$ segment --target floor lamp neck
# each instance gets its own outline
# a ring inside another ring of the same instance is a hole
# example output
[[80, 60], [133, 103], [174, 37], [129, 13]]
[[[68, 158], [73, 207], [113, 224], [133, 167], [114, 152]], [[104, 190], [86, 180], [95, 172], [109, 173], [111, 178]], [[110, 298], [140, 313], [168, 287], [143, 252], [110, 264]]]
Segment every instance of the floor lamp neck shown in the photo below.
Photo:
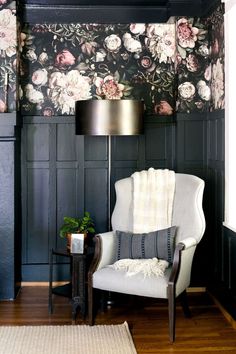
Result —
[[108, 231], [111, 231], [111, 135], [109, 135], [108, 138]]

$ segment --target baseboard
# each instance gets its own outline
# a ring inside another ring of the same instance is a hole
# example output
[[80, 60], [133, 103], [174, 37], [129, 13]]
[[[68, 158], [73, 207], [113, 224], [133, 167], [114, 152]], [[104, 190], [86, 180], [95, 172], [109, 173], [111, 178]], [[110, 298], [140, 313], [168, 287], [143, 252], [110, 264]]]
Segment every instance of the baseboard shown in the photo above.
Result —
[[[21, 287], [34, 286], [34, 287], [41, 286], [49, 286], [49, 282], [22, 282], [21, 285]], [[187, 289], [187, 293], [193, 293], [206, 292], [206, 288], [204, 287], [190, 287], [188, 288]], [[58, 286], [63, 285], [69, 282], [67, 281], [59, 281], [55, 282], [55, 280], [52, 284], [54, 285], [52, 286]]]
[[210, 295], [214, 302], [220, 310], [226, 319], [232, 326], [235, 330], [236, 328], [236, 321], [230, 314], [222, 305], [218, 300], [212, 293], [208, 291], [209, 295]]
[[[32, 287], [46, 286], [48, 287], [49, 286], [49, 282], [22, 282], [21, 285], [21, 287], [29, 287], [34, 286]], [[60, 286], [68, 283], [68, 281], [55, 281], [51, 283], [53, 284], [51, 285], [56, 286]]]
[[206, 292], [206, 287], [190, 287], [186, 289], [187, 293], [193, 293]]

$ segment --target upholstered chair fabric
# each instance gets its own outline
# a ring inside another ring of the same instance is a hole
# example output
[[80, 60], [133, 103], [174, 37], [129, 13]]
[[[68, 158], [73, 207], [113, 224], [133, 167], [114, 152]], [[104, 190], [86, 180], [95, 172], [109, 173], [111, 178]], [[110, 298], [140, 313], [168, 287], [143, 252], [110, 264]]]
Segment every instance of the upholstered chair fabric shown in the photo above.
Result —
[[132, 182], [132, 178], [126, 178], [116, 182], [115, 187], [117, 197], [115, 207], [112, 216], [112, 231], [105, 233], [99, 235], [100, 249], [100, 253], [99, 258], [96, 263], [96, 268], [90, 274], [90, 296], [92, 293], [92, 288], [142, 296], [168, 299], [169, 303], [170, 329], [170, 341], [173, 342], [175, 334], [174, 327], [175, 319], [174, 315], [175, 309], [175, 298], [186, 291], [186, 289], [190, 284], [192, 263], [195, 250], [204, 233], [205, 227], [205, 221], [202, 204], [204, 185], [204, 181], [196, 176], [177, 173], [174, 200], [172, 220], [172, 225], [177, 227], [176, 234], [176, 248], [174, 258], [174, 263], [167, 268], [163, 277], [149, 276], [151, 277], [144, 277], [140, 274], [128, 277], [125, 271], [118, 271], [110, 267], [105, 267], [114, 263], [116, 259], [118, 242], [115, 230], [126, 231], [132, 231], [132, 191], [133, 187]]

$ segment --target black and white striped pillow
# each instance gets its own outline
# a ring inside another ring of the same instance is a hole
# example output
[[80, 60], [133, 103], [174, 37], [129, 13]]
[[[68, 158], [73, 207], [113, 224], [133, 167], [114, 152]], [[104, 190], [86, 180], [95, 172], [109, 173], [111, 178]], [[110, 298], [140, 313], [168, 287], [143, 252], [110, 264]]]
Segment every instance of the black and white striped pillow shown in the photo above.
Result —
[[174, 251], [175, 245], [175, 240], [176, 226], [172, 226], [172, 227], [165, 229], [147, 233], [138, 234], [134, 234], [130, 232], [116, 231], [118, 239], [118, 245], [117, 260], [126, 258], [133, 259], [141, 259], [154, 258], [163, 259], [171, 263], [173, 262]]

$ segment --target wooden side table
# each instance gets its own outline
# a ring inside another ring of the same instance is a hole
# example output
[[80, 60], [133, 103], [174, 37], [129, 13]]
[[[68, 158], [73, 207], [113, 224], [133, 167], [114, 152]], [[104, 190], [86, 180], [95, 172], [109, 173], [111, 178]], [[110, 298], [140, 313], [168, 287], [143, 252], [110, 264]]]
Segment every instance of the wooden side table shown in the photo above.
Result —
[[[52, 298], [53, 294], [64, 296], [71, 298], [72, 304], [72, 318], [73, 322], [76, 320], [77, 308], [80, 307], [80, 311], [84, 319], [85, 318], [86, 312], [86, 267], [87, 253], [81, 254], [71, 253], [66, 250], [51, 249], [50, 253], [49, 280], [49, 313], [52, 314], [53, 312], [53, 305]], [[71, 282], [62, 286], [52, 287], [53, 277], [53, 257], [55, 256], [70, 257], [71, 267]]]

